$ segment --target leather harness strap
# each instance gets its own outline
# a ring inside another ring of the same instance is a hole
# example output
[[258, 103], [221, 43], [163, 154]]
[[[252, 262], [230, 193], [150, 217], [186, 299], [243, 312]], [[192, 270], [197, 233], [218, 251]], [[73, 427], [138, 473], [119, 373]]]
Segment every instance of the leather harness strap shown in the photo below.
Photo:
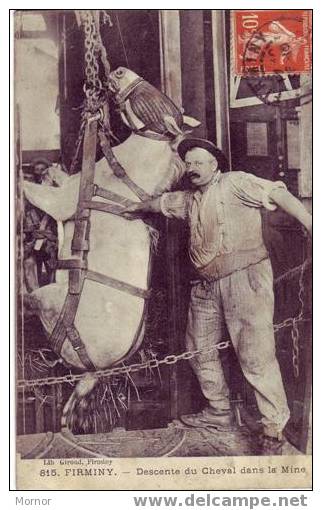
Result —
[[171, 142], [172, 140], [173, 139], [168, 136], [157, 133], [155, 133], [151, 131], [147, 128], [141, 128], [143, 129], [136, 130], [135, 133], [136, 134], [143, 137], [151, 139], [160, 141], [164, 141]]
[[83, 269], [84, 271], [83, 275], [85, 279], [88, 279], [108, 286], [125, 292], [144, 299], [148, 299], [150, 295], [150, 291], [142, 289], [133, 285], [111, 277], [98, 272], [87, 269], [84, 261], [77, 259], [61, 259], [57, 261], [56, 269], [59, 270], [63, 269], [67, 270], [74, 269]]
[[[111, 214], [120, 216], [124, 218], [123, 212], [124, 208], [135, 204], [137, 203], [121, 195], [98, 186], [94, 183], [93, 192], [93, 196], [98, 196], [106, 199], [121, 205], [112, 204], [105, 202], [95, 201], [91, 200], [83, 202], [83, 215], [87, 215], [88, 211], [93, 209], [98, 211], [107, 212]], [[131, 217], [126, 217], [126, 219], [131, 220], [141, 218], [141, 214], [132, 214]]]
[[96, 185], [94, 185], [94, 195], [109, 200], [116, 202], [126, 207], [133, 205], [134, 203], [133, 201], [124, 197], [123, 196], [100, 187]]
[[80, 295], [72, 294], [67, 293], [64, 305], [62, 309], [60, 317], [56, 324], [51, 336], [53, 350], [59, 355], [61, 354], [62, 347], [66, 337], [70, 340], [72, 346], [77, 353], [81, 361], [86, 368], [90, 370], [95, 370], [96, 368], [88, 356], [85, 346], [74, 324], [74, 322], [79, 303]]
[[56, 266], [56, 270], [63, 270], [78, 269], [82, 269], [86, 270], [87, 269], [87, 265], [86, 261], [78, 259], [58, 259], [57, 262]]
[[57, 322], [51, 336], [51, 340], [53, 345], [53, 349], [60, 355], [63, 343], [67, 337], [70, 341], [74, 349], [85, 367], [90, 370], [97, 369], [90, 359], [87, 353], [86, 348], [74, 324], [74, 322], [79, 304], [85, 277], [84, 273], [87, 266], [87, 255], [89, 248], [90, 214], [90, 208], [84, 208], [83, 203], [92, 199], [94, 188], [93, 181], [94, 183], [95, 162], [97, 139], [97, 121], [95, 120], [86, 124], [84, 140], [82, 170], [81, 172], [78, 203], [75, 219], [75, 225], [74, 234], [72, 242], [72, 254], [78, 257], [80, 264], [69, 268], [69, 277], [68, 292], [64, 304]]
[[118, 162], [113, 153], [109, 142], [104, 132], [101, 129], [99, 132], [99, 137], [102, 150], [105, 157], [115, 176], [119, 178], [134, 193], [141, 201], [145, 201], [149, 200], [153, 197], [147, 193], [132, 180], [127, 174], [125, 170], [122, 165]]
[[117, 205], [109, 204], [104, 202], [92, 201], [85, 201], [83, 206], [89, 209], [94, 209], [99, 211], [111, 213], [112, 214], [121, 216], [124, 209], [124, 207]]
[[142, 289], [133, 285], [105, 275], [101, 273], [90, 270], [87, 270], [86, 273], [85, 278], [108, 286], [121, 291], [131, 294], [131, 295], [145, 299], [148, 299], [150, 295], [150, 291]]

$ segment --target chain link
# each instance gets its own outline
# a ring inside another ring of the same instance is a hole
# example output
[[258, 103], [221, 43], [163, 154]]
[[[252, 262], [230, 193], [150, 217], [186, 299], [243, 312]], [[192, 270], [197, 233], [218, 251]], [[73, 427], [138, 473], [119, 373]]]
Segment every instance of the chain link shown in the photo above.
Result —
[[299, 313], [297, 319], [297, 321], [294, 319], [292, 327], [292, 332], [291, 332], [293, 348], [292, 356], [293, 366], [293, 371], [295, 378], [299, 377], [300, 358], [299, 343], [299, 335], [298, 322], [302, 320], [304, 313], [304, 263], [301, 269], [299, 280], [299, 288], [298, 297], [300, 305]]
[[299, 329], [298, 329], [296, 321], [294, 319], [291, 334], [293, 347], [292, 348], [292, 353], [293, 371], [295, 378], [299, 378], [299, 358], [300, 360], [299, 351]]
[[[286, 273], [286, 275], [293, 276], [295, 273], [300, 271], [299, 282], [299, 286], [298, 299], [300, 304], [299, 311], [297, 317], [293, 318], [291, 317], [286, 319], [281, 323], [273, 326], [275, 332], [287, 327], [292, 327], [291, 335], [292, 339], [292, 360], [294, 377], [297, 378], [299, 377], [300, 369], [299, 331], [298, 324], [301, 322], [305, 322], [310, 319], [303, 319], [304, 313], [304, 276], [305, 270], [309, 262], [305, 261], [302, 265], [291, 270]], [[285, 279], [285, 275], [281, 276]]]
[[302, 264], [299, 280], [299, 290], [298, 297], [300, 305], [300, 309], [299, 313], [298, 318], [302, 319], [304, 314], [304, 300], [305, 294], [304, 275], [306, 267], [306, 263]]

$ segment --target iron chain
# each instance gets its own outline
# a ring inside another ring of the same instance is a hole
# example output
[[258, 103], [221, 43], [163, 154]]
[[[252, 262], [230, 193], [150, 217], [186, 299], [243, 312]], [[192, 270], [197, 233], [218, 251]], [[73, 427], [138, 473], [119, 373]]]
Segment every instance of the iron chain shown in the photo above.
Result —
[[[81, 121], [78, 137], [75, 144], [75, 149], [69, 173], [73, 174], [77, 165], [78, 157], [83, 138], [88, 115], [92, 115], [102, 109], [105, 104], [104, 112], [106, 125], [109, 126], [109, 115], [107, 95], [107, 90], [110, 71], [110, 64], [107, 57], [106, 49], [102, 41], [100, 31], [100, 11], [82, 10], [79, 13], [84, 31], [84, 45], [85, 49], [84, 58], [85, 64], [84, 68], [85, 76], [85, 81], [83, 87], [85, 95], [85, 101], [81, 106], [82, 110]], [[99, 73], [99, 63], [98, 57], [99, 55], [104, 69], [105, 79], [103, 88]], [[105, 11], [102, 11], [104, 25], [108, 22], [111, 27], [112, 25], [110, 17]]]
[[[305, 269], [310, 262], [306, 261], [299, 267], [295, 268], [291, 270], [286, 274], [293, 275], [300, 270], [298, 299], [300, 304], [299, 312], [296, 318], [291, 317], [286, 319], [281, 323], [274, 326], [274, 331], [276, 332], [286, 327], [292, 327], [291, 335], [292, 339], [292, 360], [294, 377], [297, 378], [299, 377], [300, 370], [300, 361], [299, 338], [299, 332], [298, 323], [310, 320], [303, 318], [304, 314], [304, 277]], [[285, 278], [285, 275], [282, 275], [283, 279]]]
[[300, 307], [299, 313], [297, 317], [298, 321], [293, 320], [292, 332], [291, 334], [292, 338], [293, 350], [292, 355], [293, 367], [293, 371], [295, 378], [299, 377], [300, 354], [299, 347], [299, 331], [297, 323], [303, 318], [304, 312], [304, 263], [301, 269], [299, 280], [299, 291], [298, 296]]
[[[176, 364], [178, 361], [190, 359], [202, 353], [206, 353], [215, 350], [221, 350], [227, 348], [232, 343], [228, 341], [223, 341], [212, 347], [206, 350], [187, 351], [178, 355], [173, 354], [165, 356], [163, 359], [159, 360], [154, 358], [146, 362], [133, 364], [128, 366], [115, 367], [96, 371], [94, 374], [96, 378], [100, 378], [132, 373], [147, 369], [157, 368], [161, 365], [169, 365]], [[17, 386], [18, 388], [29, 387], [37, 387], [65, 383], [75, 383], [83, 378], [84, 374], [70, 374], [66, 376], [42, 378], [31, 380], [18, 380]]]
[[299, 354], [299, 332], [297, 324], [295, 320], [294, 321], [293, 326], [291, 334], [292, 338], [292, 345], [293, 343], [292, 353], [293, 371], [295, 378], [299, 378], [299, 361], [300, 357]]
[[[100, 10], [93, 11], [88, 10], [86, 11], [80, 11], [84, 29], [85, 63], [85, 75], [84, 92], [86, 96], [87, 104], [87, 109], [92, 113], [97, 111], [107, 99], [107, 87], [110, 71], [110, 64], [107, 57], [106, 49], [102, 41], [100, 31]], [[99, 57], [100, 57], [104, 70], [105, 77], [104, 88], [102, 84], [99, 73]], [[103, 11], [103, 21], [105, 24], [108, 18], [111, 27], [111, 20]]]
[[99, 67], [97, 55], [98, 51], [98, 33], [94, 15], [91, 11], [84, 11], [83, 16], [84, 32], [85, 38], [84, 42], [85, 48], [85, 75], [86, 79], [84, 85], [84, 92], [86, 96], [88, 109], [93, 113], [93, 112], [97, 111], [99, 99], [102, 91], [102, 84], [99, 75]]

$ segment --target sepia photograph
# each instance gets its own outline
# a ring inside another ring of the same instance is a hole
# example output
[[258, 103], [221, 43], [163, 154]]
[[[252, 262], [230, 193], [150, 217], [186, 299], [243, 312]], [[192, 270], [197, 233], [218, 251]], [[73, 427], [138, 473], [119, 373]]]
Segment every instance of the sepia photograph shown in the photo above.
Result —
[[61, 10], [11, 10], [13, 57], [11, 68], [13, 92], [15, 228], [15, 332], [11, 340], [15, 345], [16, 484], [20, 490], [267, 489], [311, 488], [312, 479], [312, 10], [151, 9]]

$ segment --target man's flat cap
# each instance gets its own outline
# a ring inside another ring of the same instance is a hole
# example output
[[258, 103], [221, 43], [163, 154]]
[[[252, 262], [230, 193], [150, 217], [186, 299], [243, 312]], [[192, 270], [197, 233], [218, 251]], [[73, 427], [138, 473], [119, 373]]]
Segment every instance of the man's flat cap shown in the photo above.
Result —
[[206, 150], [214, 156], [217, 160], [219, 169], [224, 172], [229, 170], [228, 162], [225, 156], [221, 150], [216, 147], [213, 143], [205, 139], [199, 138], [187, 138], [179, 143], [177, 150], [179, 155], [182, 160], [184, 160], [186, 153], [190, 150], [194, 148], [201, 148]]

